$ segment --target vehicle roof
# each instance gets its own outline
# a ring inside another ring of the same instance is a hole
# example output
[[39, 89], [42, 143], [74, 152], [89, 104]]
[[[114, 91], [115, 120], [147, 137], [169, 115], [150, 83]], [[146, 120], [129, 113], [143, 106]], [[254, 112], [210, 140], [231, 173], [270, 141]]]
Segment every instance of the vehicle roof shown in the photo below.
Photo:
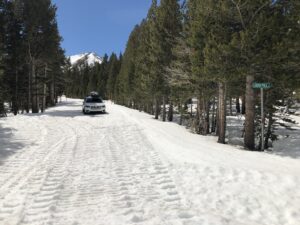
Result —
[[88, 96], [85, 98], [98, 98], [103, 99], [99, 96]]

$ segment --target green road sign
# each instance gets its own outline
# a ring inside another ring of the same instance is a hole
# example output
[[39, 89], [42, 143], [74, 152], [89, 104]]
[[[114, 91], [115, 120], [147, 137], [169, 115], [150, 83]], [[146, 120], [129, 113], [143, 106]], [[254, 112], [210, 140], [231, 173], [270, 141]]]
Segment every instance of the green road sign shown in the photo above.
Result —
[[264, 89], [268, 89], [272, 87], [272, 84], [268, 82], [263, 83], [253, 82], [252, 85], [253, 88], [256, 89], [260, 89], [261, 95], [260, 93], [261, 99], [261, 131], [261, 150], [264, 151], [264, 136], [265, 132], [264, 123], [265, 118], [264, 117]]
[[272, 87], [272, 84], [270, 83], [261, 83], [253, 82], [252, 87], [255, 89], [268, 89]]

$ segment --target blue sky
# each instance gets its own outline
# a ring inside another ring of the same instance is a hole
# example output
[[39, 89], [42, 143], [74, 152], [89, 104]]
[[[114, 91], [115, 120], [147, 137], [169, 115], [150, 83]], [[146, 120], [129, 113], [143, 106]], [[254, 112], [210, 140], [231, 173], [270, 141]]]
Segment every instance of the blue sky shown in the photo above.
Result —
[[142, 19], [146, 17], [149, 8], [151, 4], [151, 0], [53, 0], [52, 2], [57, 5], [58, 8], [57, 17], [60, 33], [64, 40], [62, 43], [62, 47], [66, 50], [66, 55], [72, 55], [85, 52], [95, 52], [102, 56], [106, 53], [110, 54], [113, 52], [117, 53], [124, 52], [129, 35], [135, 25], [140, 23]]

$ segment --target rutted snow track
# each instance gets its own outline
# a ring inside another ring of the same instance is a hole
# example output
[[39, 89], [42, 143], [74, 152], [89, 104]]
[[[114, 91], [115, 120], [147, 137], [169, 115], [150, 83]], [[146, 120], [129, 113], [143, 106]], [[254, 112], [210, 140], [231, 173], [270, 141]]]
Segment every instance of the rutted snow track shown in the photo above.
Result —
[[[78, 102], [72, 102], [67, 106], [52, 110], [47, 114], [40, 116], [24, 116], [21, 127], [20, 136], [27, 134], [28, 138], [23, 136], [26, 147], [19, 152], [7, 159], [1, 167], [0, 206], [0, 224], [104, 224], [128, 224], [144, 222], [152, 218], [152, 224], [160, 224], [159, 220], [155, 221], [155, 216], [160, 213], [167, 214], [168, 210], [178, 210], [181, 206], [180, 198], [177, 193], [175, 185], [165, 164], [143, 134], [139, 126], [127, 120], [124, 115], [105, 115], [81, 116]], [[158, 205], [156, 209], [146, 212], [144, 208], [149, 209], [152, 204]], [[70, 110], [69, 114], [64, 111], [67, 107], [78, 110]], [[163, 207], [164, 212], [160, 212]], [[32, 137], [36, 139], [28, 139]]]
[[[80, 101], [76, 100], [69, 101], [39, 116], [27, 115], [8, 118], [0, 121], [0, 128], [4, 127], [7, 137], [2, 140], [6, 152], [17, 150], [12, 154], [0, 159], [0, 225], [41, 225], [45, 224], [62, 225], [125, 225], [129, 224], [160, 225], [172, 225], [183, 224], [187, 225], [212, 224], [244, 225], [257, 224], [275, 225], [279, 224], [296, 225], [295, 221], [299, 221], [300, 192], [296, 187], [300, 184], [298, 176], [294, 176], [294, 171], [298, 171], [297, 160], [283, 161], [279, 158], [267, 158], [262, 162], [267, 163], [266, 168], [257, 167], [253, 169], [242, 161], [240, 157], [229, 152], [222, 156], [204, 154], [196, 160], [204, 158], [200, 165], [193, 163], [193, 154], [188, 158], [184, 149], [191, 150], [195, 146], [192, 138], [189, 143], [183, 144], [161, 129], [172, 125], [166, 123], [163, 128], [138, 119], [144, 115], [107, 103], [109, 113], [102, 115], [82, 115], [80, 111]], [[281, 165], [290, 164], [273, 174], [268, 171], [274, 160]], [[235, 158], [234, 163], [224, 164], [224, 156]], [[267, 194], [267, 200], [262, 196], [256, 196], [256, 190]], [[248, 190], [250, 194], [245, 189], [248, 181], [255, 185]], [[165, 155], [174, 150], [174, 155]], [[277, 197], [280, 202], [271, 202]], [[162, 138], [160, 144], [154, 140]], [[287, 194], [286, 198], [279, 198], [283, 194]], [[291, 170], [291, 174], [281, 174]], [[180, 156], [185, 160], [179, 161]], [[275, 186], [283, 183], [279, 188]], [[243, 168], [234, 168], [239, 165]], [[199, 145], [203, 149], [205, 145]]]

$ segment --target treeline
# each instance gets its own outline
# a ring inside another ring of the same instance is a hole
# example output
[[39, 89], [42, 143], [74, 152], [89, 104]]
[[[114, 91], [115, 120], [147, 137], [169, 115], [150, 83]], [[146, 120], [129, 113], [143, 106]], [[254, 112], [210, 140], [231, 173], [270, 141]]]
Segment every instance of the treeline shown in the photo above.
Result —
[[61, 38], [58, 30], [56, 18], [56, 6], [51, 3], [51, 0], [0, 0], [0, 99], [0, 114], [5, 115], [5, 102], [15, 115], [21, 112], [27, 112], [37, 113], [45, 110], [46, 107], [55, 105], [57, 95], [61, 94], [64, 88], [63, 69], [65, 61], [64, 52], [60, 46]]
[[[157, 120], [160, 116], [163, 121], [172, 120], [174, 108], [182, 114], [187, 110], [184, 106], [189, 99], [197, 98], [197, 112], [193, 119], [192, 128], [198, 133], [204, 135], [215, 133], [218, 137], [218, 143], [226, 143], [226, 115], [231, 112], [233, 102], [236, 102], [236, 112], [245, 114], [244, 144], [247, 149], [253, 150], [263, 144], [267, 147], [269, 140], [273, 138], [275, 105], [284, 105], [291, 99], [300, 86], [300, 37], [300, 0], [254, 0], [248, 1], [228, 0], [224, 1], [214, 0], [187, 0], [181, 6], [178, 0], [161, 0], [160, 4], [153, 0], [147, 16], [132, 32], [128, 41], [114, 90], [114, 94], [110, 96], [117, 103], [153, 114]], [[265, 94], [265, 118], [261, 118], [257, 112], [260, 110], [259, 93], [251, 87], [254, 82], [272, 82], [272, 88]], [[258, 123], [263, 119], [267, 128], [264, 143], [256, 143]]]
[[80, 62], [74, 65], [69, 64], [68, 68], [65, 72], [65, 76], [67, 84], [66, 86], [65, 93], [67, 96], [75, 98], [82, 98], [89, 94], [89, 93], [93, 91], [97, 91], [102, 98], [107, 99], [114, 99], [114, 91], [116, 82], [116, 78], [119, 73], [120, 68], [122, 59], [122, 53], [118, 57], [114, 52], [110, 56], [105, 55], [101, 64], [97, 63], [90, 65], [85, 61]]

